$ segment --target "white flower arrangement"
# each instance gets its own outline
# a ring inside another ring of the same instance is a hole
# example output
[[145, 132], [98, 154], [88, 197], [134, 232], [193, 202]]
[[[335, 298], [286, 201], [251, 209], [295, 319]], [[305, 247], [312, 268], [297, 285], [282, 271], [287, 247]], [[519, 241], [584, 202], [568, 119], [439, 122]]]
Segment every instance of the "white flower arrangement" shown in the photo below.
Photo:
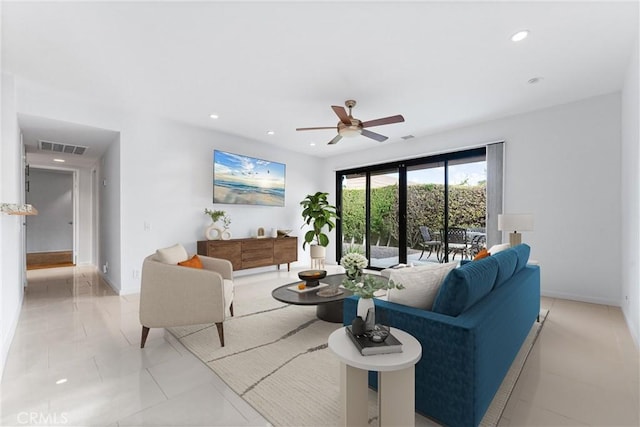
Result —
[[354, 277], [360, 273], [368, 264], [367, 258], [361, 254], [357, 253], [348, 253], [341, 258], [340, 263], [345, 269], [348, 276], [350, 277]]
[[392, 280], [386, 280], [369, 274], [353, 279], [345, 278], [342, 283], [343, 287], [361, 298], [373, 298], [375, 293], [380, 290], [399, 289], [404, 289], [403, 284], [396, 283]]

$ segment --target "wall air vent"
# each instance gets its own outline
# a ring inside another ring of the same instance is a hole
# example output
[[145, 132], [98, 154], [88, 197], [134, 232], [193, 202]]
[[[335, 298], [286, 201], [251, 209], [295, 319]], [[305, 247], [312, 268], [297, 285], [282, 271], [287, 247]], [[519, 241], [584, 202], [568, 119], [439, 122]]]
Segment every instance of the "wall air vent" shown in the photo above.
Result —
[[48, 141], [42, 140], [38, 140], [38, 148], [42, 151], [47, 151], [57, 153], [61, 153], [81, 155], [86, 151], [88, 147], [84, 146], [66, 144]]

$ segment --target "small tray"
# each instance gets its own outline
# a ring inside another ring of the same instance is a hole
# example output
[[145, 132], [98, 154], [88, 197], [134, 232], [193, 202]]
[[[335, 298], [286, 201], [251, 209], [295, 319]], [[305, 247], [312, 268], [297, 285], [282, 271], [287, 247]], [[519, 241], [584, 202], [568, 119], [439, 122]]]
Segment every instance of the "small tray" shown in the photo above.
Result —
[[322, 297], [334, 297], [340, 295], [344, 293], [344, 291], [340, 289], [333, 291], [329, 289], [324, 289], [319, 291], [318, 290], [317, 296]]
[[301, 281], [302, 282], [297, 283], [293, 285], [286, 288], [297, 293], [305, 293], [313, 291], [316, 291], [325, 287], [329, 286], [329, 284], [325, 283], [321, 283], [317, 286], [313, 287], [306, 287], [303, 289], [299, 289], [298, 286], [301, 283], [306, 283]]

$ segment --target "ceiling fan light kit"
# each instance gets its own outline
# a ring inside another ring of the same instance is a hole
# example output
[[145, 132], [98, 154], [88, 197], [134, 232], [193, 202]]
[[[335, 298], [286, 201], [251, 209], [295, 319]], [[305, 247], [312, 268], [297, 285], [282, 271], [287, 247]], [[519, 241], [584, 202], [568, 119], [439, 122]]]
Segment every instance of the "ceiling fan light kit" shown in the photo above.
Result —
[[364, 122], [352, 116], [352, 109], [356, 104], [356, 100], [346, 100], [345, 105], [349, 110], [348, 114], [344, 107], [340, 106], [333, 106], [331, 107], [340, 120], [336, 127], [323, 127], [301, 128], [295, 129], [299, 131], [327, 129], [336, 129], [338, 133], [328, 144], [331, 145], [338, 143], [343, 137], [353, 137], [362, 135], [380, 142], [382, 142], [388, 139], [386, 136], [370, 131], [364, 128], [401, 122], [405, 122], [403, 116], [399, 115], [377, 119]]

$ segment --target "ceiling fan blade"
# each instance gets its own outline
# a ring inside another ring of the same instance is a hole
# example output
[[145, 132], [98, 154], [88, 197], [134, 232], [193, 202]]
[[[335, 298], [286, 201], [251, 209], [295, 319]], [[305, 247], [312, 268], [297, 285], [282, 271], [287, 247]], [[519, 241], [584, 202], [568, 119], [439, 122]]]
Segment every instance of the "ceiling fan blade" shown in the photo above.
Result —
[[385, 136], [380, 134], [375, 133], [365, 129], [362, 129], [361, 135], [362, 135], [380, 142], [386, 141], [389, 138]]
[[404, 122], [404, 117], [401, 115], [395, 115], [397, 116], [393, 116], [367, 121], [362, 123], [363, 128], [376, 126], [389, 124], [401, 122]]
[[336, 130], [336, 126], [332, 126], [330, 127], [316, 127], [300, 128], [296, 128], [296, 131], [316, 130], [331, 129]]
[[344, 107], [340, 106], [333, 106], [331, 107], [336, 114], [340, 119], [341, 122], [347, 125], [351, 125], [351, 121], [348, 116]]
[[339, 134], [331, 140], [328, 144], [328, 145], [332, 145], [337, 143], [338, 142], [342, 139], [342, 136]]

